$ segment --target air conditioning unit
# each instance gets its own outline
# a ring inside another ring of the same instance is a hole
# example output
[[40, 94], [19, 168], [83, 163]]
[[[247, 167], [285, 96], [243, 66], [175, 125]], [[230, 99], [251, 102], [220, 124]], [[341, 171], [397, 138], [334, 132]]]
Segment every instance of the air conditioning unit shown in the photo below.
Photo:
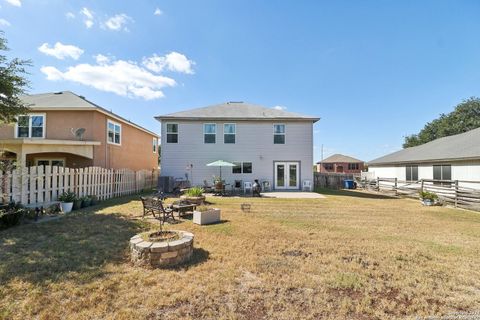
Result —
[[158, 184], [157, 189], [159, 192], [169, 193], [173, 192], [173, 188], [175, 187], [175, 181], [174, 177], [170, 176], [160, 176], [158, 180]]

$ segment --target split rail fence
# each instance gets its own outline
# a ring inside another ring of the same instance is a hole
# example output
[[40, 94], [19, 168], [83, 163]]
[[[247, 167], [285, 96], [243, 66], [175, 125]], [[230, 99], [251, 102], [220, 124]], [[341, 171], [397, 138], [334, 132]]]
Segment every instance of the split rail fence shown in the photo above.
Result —
[[439, 199], [443, 202], [458, 207], [480, 211], [480, 189], [467, 186], [480, 185], [480, 181], [450, 180], [444, 180], [422, 179], [418, 181], [402, 181], [395, 178], [377, 178], [376, 183], [368, 185], [379, 191], [386, 192], [401, 196], [419, 198], [419, 193], [423, 191], [433, 192], [438, 195]]
[[34, 166], [16, 169], [8, 172], [0, 171], [2, 198], [2, 203], [11, 202], [19, 202], [25, 205], [29, 205], [54, 201], [64, 192], [70, 191], [75, 193], [79, 197], [90, 195], [96, 196], [99, 200], [103, 200], [138, 193], [144, 190], [151, 189], [157, 186], [158, 174], [158, 170], [146, 170], [134, 171], [127, 169], [106, 169], [98, 167], [76, 168], [66, 168], [54, 166]]

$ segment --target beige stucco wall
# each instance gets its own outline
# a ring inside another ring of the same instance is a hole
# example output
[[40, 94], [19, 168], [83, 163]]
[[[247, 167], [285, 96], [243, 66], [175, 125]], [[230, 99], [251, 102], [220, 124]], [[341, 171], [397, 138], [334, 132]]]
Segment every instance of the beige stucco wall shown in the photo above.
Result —
[[[102, 144], [93, 147], [93, 163], [87, 159], [80, 160], [81, 158], [73, 156], [67, 156], [71, 161], [66, 160], [69, 167], [69, 163], [76, 167], [87, 165], [91, 165], [109, 168], [128, 168], [133, 170], [148, 169], [156, 169], [158, 166], [158, 154], [152, 152], [152, 140], [154, 136], [148, 133], [126, 123], [118, 121], [98, 111], [35, 111], [31, 113], [42, 113], [46, 115], [46, 129], [45, 131], [46, 139], [63, 140], [76, 140], [71, 131], [80, 128], [86, 128], [83, 140], [92, 141], [98, 141]], [[107, 123], [107, 118], [122, 125], [121, 146], [108, 144], [106, 139], [107, 135], [106, 127]], [[14, 125], [0, 125], [0, 147], [2, 139], [14, 139]], [[38, 152], [44, 153], [47, 146], [40, 146]], [[33, 156], [28, 156], [27, 160], [33, 161]]]

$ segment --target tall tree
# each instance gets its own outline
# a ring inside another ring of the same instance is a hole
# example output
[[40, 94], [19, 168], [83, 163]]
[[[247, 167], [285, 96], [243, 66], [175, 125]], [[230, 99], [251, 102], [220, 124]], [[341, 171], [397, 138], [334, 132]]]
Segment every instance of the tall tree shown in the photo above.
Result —
[[28, 111], [28, 107], [18, 97], [24, 94], [27, 87], [28, 89], [29, 82], [26, 78], [27, 73], [26, 68], [31, 65], [31, 61], [14, 58], [10, 60], [3, 53], [9, 50], [7, 46], [7, 41], [4, 37], [4, 33], [0, 31], [0, 123], [10, 123], [15, 121], [15, 117]]
[[473, 97], [458, 104], [452, 112], [447, 114], [441, 114], [440, 117], [426, 124], [422, 130], [417, 134], [406, 136], [403, 146], [405, 148], [411, 147], [423, 144], [436, 139], [443, 137], [457, 134], [472, 130], [480, 127], [480, 98]]

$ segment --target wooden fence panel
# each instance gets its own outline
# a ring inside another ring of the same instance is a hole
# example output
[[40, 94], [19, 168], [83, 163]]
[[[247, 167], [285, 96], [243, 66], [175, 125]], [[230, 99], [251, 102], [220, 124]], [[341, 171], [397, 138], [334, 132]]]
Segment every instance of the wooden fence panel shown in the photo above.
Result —
[[2, 195], [2, 203], [14, 201], [26, 205], [56, 201], [61, 193], [69, 191], [73, 192], [79, 197], [90, 195], [95, 195], [100, 200], [104, 200], [115, 197], [134, 194], [146, 189], [155, 187], [158, 176], [158, 171], [154, 170], [146, 170], [134, 171], [127, 169], [106, 169], [98, 167], [93, 167], [76, 169], [60, 167], [40, 166], [34, 166], [32, 167], [25, 167], [7, 172], [0, 172], [2, 179], [1, 191]]

